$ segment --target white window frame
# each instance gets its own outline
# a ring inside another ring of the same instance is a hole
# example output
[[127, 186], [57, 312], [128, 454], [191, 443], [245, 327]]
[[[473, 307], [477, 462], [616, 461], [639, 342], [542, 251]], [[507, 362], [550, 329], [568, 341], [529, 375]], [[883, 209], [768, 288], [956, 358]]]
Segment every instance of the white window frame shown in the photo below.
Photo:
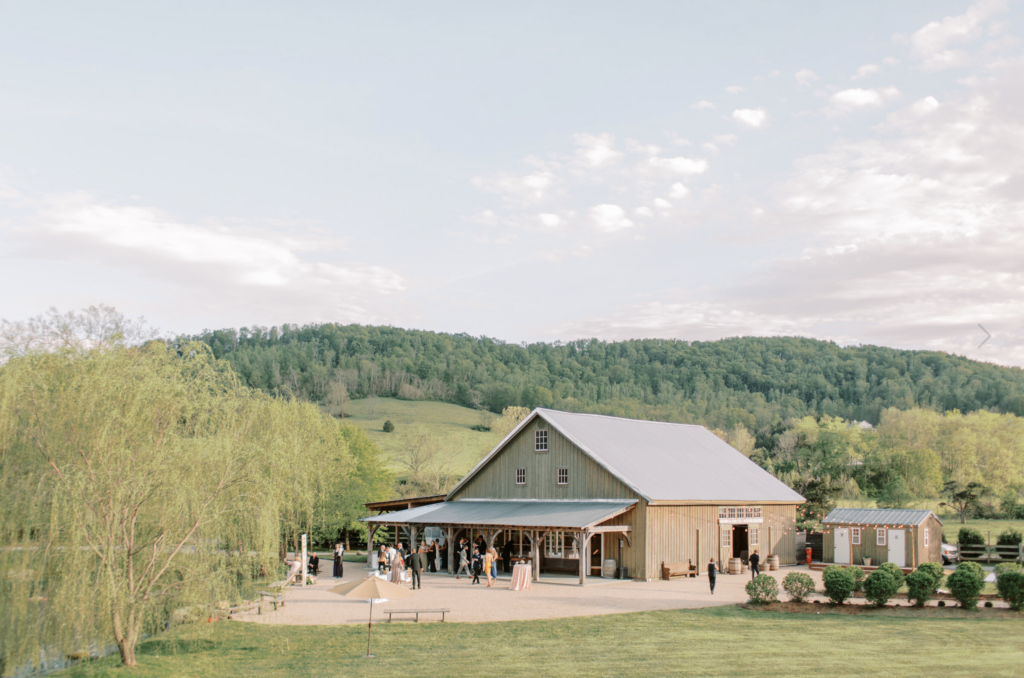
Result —
[[535, 433], [535, 452], [548, 452], [548, 430], [537, 430]]
[[850, 527], [851, 541], [851, 545], [861, 545], [861, 527]]
[[727, 527], [725, 528], [720, 528], [721, 532], [721, 548], [732, 548], [732, 527]]
[[517, 468], [515, 474], [515, 481], [516, 485], [526, 485], [526, 468]]
[[924, 547], [929, 547], [930, 541], [929, 528], [925, 527], [923, 530], [923, 539]]
[[758, 506], [722, 506], [719, 510], [719, 524], [755, 524], [763, 522], [762, 511], [762, 507]]
[[882, 527], [880, 528], [876, 528], [876, 546], [887, 546], [887, 537], [886, 528]]
[[760, 546], [759, 539], [760, 528], [750, 528], [748, 531], [749, 539], [748, 543], [750, 547]]
[[559, 467], [557, 470], [557, 485], [568, 485], [569, 479], [569, 471], [568, 467]]

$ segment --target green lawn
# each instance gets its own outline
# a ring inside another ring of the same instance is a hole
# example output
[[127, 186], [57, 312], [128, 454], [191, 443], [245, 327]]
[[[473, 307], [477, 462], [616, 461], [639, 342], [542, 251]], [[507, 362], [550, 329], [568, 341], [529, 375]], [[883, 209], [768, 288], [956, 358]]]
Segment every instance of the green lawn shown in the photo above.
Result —
[[[466, 473], [489, 451], [501, 440], [496, 433], [471, 430], [473, 426], [481, 423], [481, 411], [446, 403], [427, 401], [412, 401], [387, 398], [378, 398], [375, 403], [372, 399], [352, 400], [343, 421], [363, 428], [390, 458], [402, 443], [402, 432], [410, 427], [421, 426], [439, 434], [449, 436], [458, 450], [457, 470], [461, 473]], [[385, 420], [391, 420], [397, 429], [391, 433], [384, 433], [382, 428]], [[401, 470], [393, 464], [395, 471]], [[494, 417], [486, 413], [484, 417]]]
[[375, 660], [360, 659], [366, 648], [366, 627], [276, 627], [230, 622], [183, 627], [140, 645], [140, 670], [130, 673], [118, 670], [116, 657], [87, 662], [56, 676], [103, 676], [107, 675], [235, 677], [240, 676], [546, 676], [888, 676], [1019, 676], [1024, 662], [1024, 619], [912, 619], [856, 616], [767, 613], [728, 607], [688, 611], [671, 611], [523, 622], [467, 624], [459, 623], [382, 624], [374, 627]]

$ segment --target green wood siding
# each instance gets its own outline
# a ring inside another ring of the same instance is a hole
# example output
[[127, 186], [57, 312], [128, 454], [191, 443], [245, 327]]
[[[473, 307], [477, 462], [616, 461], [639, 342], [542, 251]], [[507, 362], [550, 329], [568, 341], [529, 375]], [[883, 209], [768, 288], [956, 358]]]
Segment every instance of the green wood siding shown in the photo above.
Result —
[[[871, 557], [873, 566], [888, 562], [888, 535], [884, 546], [877, 545], [876, 528], [883, 527], [887, 529], [903, 529], [906, 533], [905, 542], [906, 552], [905, 557], [906, 567], [915, 568], [923, 562], [941, 562], [942, 525], [934, 516], [930, 516], [921, 526], [883, 526], [871, 524], [855, 526], [851, 525], [825, 525], [826, 530], [823, 536], [823, 561], [829, 563], [834, 562], [834, 529], [838, 527], [861, 527], [861, 545], [851, 544], [850, 548], [852, 565], [862, 565], [864, 557]], [[929, 529], [929, 547], [925, 549], [923, 527]]]
[[[507, 443], [497, 455], [449, 500], [473, 498], [502, 499], [639, 499], [638, 495], [545, 422], [538, 418]], [[540, 427], [548, 431], [548, 451], [539, 453], [534, 450], [534, 434]], [[568, 485], [558, 485], [557, 476], [559, 467], [568, 468]], [[526, 468], [526, 485], [516, 485], [515, 475], [518, 468]]]

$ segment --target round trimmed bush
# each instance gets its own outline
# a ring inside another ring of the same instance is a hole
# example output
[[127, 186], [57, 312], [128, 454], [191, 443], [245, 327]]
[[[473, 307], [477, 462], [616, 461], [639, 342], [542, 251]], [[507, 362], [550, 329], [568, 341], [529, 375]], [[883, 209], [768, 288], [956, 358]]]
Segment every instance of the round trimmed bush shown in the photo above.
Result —
[[985, 545], [985, 540], [980, 531], [970, 528], [964, 527], [959, 530], [958, 535], [958, 542], [960, 546], [969, 545]]
[[888, 562], [880, 565], [877, 571], [886, 571], [897, 583], [897, 589], [903, 585], [905, 576], [900, 568], [894, 564]]
[[790, 601], [799, 603], [802, 602], [815, 591], [815, 585], [813, 579], [807, 574], [800, 572], [791, 572], [783, 579], [783, 588], [788, 594]]
[[896, 578], [892, 576], [891, 571], [880, 568], [870, 574], [864, 582], [865, 599], [879, 607], [883, 606], [896, 594], [899, 589], [901, 584]]
[[985, 573], [981, 566], [973, 562], [963, 562], [957, 568], [947, 579], [947, 585], [951, 594], [959, 603], [962, 608], [974, 609], [978, 601], [978, 597], [984, 586]]
[[925, 573], [931, 577], [933, 581], [932, 589], [934, 590], [940, 587], [945, 577], [945, 571], [940, 563], [932, 563], [930, 562], [919, 565], [916, 571]]
[[749, 598], [749, 602], [753, 604], [766, 604], [778, 601], [778, 584], [774, 577], [767, 574], [760, 574], [747, 583], [746, 588]]
[[933, 576], [928, 572], [920, 568], [906, 577], [905, 581], [908, 591], [908, 598], [918, 607], [923, 607], [931, 598], [935, 588]]
[[998, 574], [996, 584], [999, 595], [1010, 605], [1011, 609], [1019, 611], [1024, 609], [1024, 571], [1018, 570], [1008, 570]]
[[831, 565], [826, 567], [823, 573], [823, 582], [826, 594], [833, 603], [838, 604], [842, 604], [851, 596], [855, 584], [853, 575], [848, 570], [837, 565]]
[[1021, 532], [1011, 527], [1010, 527], [998, 535], [997, 540], [997, 545], [1002, 546], [1016, 546], [1020, 544], [1024, 541], [1024, 537]]
[[857, 566], [851, 566], [845, 569], [852, 575], [854, 581], [853, 592], [856, 593], [863, 592], [866, 575], [863, 569]]
[[394, 431], [395, 427], [391, 420], [386, 420], [382, 427], [383, 432], [390, 433]]

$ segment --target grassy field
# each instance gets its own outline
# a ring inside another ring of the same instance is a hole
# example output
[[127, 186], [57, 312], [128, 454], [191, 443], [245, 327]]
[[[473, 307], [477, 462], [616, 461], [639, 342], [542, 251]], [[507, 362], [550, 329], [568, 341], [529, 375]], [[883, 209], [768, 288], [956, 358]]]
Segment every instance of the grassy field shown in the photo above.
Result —
[[[392, 457], [402, 444], [403, 432], [412, 427], [421, 426], [438, 435], [447, 437], [458, 450], [458, 472], [467, 473], [479, 460], [500, 441], [496, 433], [475, 431], [471, 427], [482, 423], [483, 419], [490, 420], [494, 415], [448, 403], [400, 400], [388, 398], [352, 400], [344, 421], [363, 428], [372, 440], [378, 444], [385, 453]], [[389, 419], [395, 426], [395, 431], [391, 433], [383, 432], [383, 423]]]
[[89, 661], [55, 675], [66, 676], [204, 676], [209, 678], [247, 676], [394, 676], [433, 675], [512, 676], [873, 676], [1019, 676], [1024, 662], [1024, 619], [913, 619], [855, 616], [766, 613], [727, 607], [688, 611], [672, 611], [494, 624], [435, 623], [380, 625], [374, 627], [374, 661], [359, 658], [366, 650], [366, 627], [273, 627], [232, 622], [183, 627], [140, 645], [140, 670], [130, 673], [117, 669], [117, 657]]

